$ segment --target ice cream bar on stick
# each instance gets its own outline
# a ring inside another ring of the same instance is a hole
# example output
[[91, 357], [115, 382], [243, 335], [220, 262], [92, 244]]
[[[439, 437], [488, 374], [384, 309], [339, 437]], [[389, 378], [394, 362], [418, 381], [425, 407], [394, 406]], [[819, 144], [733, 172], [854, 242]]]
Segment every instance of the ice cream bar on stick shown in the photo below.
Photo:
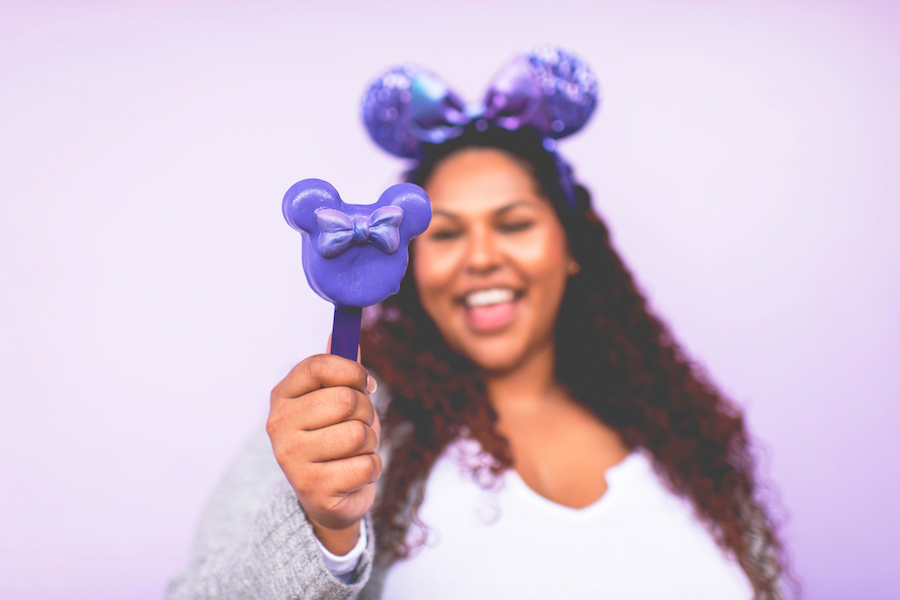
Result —
[[293, 185], [284, 196], [282, 210], [287, 223], [302, 234], [302, 262], [308, 283], [317, 294], [335, 305], [331, 353], [353, 360], [357, 359], [361, 322], [362, 308], [379, 303], [398, 291], [408, 264], [408, 243], [428, 227], [431, 217], [431, 204], [425, 191], [417, 185], [405, 183], [392, 186], [382, 193], [377, 202], [367, 205], [345, 204], [332, 184], [318, 179], [305, 179]]

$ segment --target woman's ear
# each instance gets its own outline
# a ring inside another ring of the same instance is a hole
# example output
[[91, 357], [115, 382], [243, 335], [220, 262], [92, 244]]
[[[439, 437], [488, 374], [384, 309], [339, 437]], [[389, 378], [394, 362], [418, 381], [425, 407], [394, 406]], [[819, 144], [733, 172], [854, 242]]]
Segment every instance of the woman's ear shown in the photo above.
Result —
[[570, 255], [566, 269], [569, 276], [574, 276], [581, 272], [581, 268], [580, 264]]

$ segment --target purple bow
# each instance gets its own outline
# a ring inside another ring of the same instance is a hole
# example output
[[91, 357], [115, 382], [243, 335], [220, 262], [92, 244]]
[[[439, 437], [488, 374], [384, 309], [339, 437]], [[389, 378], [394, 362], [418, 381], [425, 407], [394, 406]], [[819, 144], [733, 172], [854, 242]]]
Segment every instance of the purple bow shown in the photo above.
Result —
[[518, 57], [505, 66], [493, 80], [483, 101], [464, 105], [458, 96], [436, 75], [421, 67], [403, 66], [389, 70], [372, 83], [363, 101], [363, 118], [370, 135], [382, 148], [395, 155], [408, 158], [419, 158], [422, 143], [439, 144], [460, 135], [468, 123], [481, 121], [511, 130], [527, 126], [536, 129], [546, 138], [559, 139], [578, 131], [588, 120], [599, 102], [596, 78], [585, 63], [572, 54], [553, 47], [541, 47]]
[[396, 252], [400, 244], [399, 226], [403, 217], [403, 210], [394, 206], [387, 206], [375, 210], [369, 218], [362, 216], [349, 217], [338, 210], [323, 208], [315, 212], [316, 223], [320, 233], [318, 237], [317, 249], [324, 258], [333, 258], [342, 254], [352, 245], [371, 243], [385, 253], [392, 254]]

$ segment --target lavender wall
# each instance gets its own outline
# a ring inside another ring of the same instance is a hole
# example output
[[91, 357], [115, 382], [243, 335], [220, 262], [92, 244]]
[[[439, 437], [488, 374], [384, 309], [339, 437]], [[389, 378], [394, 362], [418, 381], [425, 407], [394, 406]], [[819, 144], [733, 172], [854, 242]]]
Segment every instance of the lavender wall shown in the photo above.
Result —
[[0, 4], [0, 390], [0, 598], [159, 598], [168, 578], [185, 562], [195, 522], [214, 483], [247, 436], [265, 420], [268, 392], [293, 363], [325, 346], [331, 308], [309, 291], [302, 277], [298, 236], [280, 220], [280, 198], [292, 182], [311, 175], [332, 181], [349, 201], [372, 199], [396, 177], [401, 165], [372, 147], [358, 122], [358, 103], [366, 81], [385, 66], [409, 59], [431, 66], [472, 99], [510, 53], [550, 40], [575, 49], [600, 76], [604, 106], [586, 132], [563, 144], [656, 307], [715, 378], [746, 410], [764, 452], [764, 468], [787, 509], [786, 535], [809, 598], [898, 598], [898, 483], [900, 372], [900, 206], [900, 12], [889, 2], [737, 2], [459, 1], [438, 7], [418, 2], [172, 2], [118, 2]]

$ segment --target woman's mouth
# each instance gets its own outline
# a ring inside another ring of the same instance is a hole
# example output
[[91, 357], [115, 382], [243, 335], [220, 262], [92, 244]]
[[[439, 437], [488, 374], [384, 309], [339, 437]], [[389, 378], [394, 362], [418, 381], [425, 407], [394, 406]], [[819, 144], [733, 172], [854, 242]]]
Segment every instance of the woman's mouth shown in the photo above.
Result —
[[507, 326], [513, 319], [518, 305], [519, 295], [513, 289], [505, 287], [496, 287], [472, 291], [464, 295], [462, 301], [465, 317], [470, 327], [476, 331], [488, 333], [500, 330]]

